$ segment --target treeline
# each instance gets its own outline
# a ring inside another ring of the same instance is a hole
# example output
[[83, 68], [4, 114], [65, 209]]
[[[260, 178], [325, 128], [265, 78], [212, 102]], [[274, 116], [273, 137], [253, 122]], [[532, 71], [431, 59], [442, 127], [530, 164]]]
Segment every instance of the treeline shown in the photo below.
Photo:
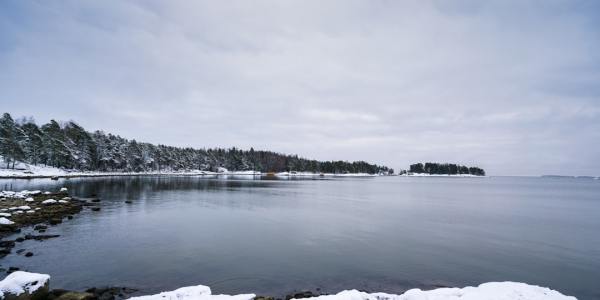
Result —
[[436, 175], [452, 175], [467, 174], [481, 176], [485, 176], [485, 171], [478, 167], [469, 167], [462, 165], [453, 164], [445, 163], [434, 163], [428, 162], [424, 164], [420, 163], [410, 165], [410, 168], [408, 172], [415, 173], [422, 173]]
[[120, 171], [133, 172], [198, 170], [215, 171], [220, 167], [235, 171], [251, 170], [266, 172], [278, 172], [287, 171], [337, 173], [369, 173], [394, 172], [385, 166], [380, 166], [361, 161], [356, 162], [336, 161], [318, 161], [301, 158], [296, 155], [286, 155], [269, 151], [243, 150], [234, 148], [228, 149], [203, 149], [183, 148], [139, 142], [101, 131], [89, 132], [73, 121], [62, 123], [53, 120], [39, 127], [32, 118], [24, 118], [14, 121], [10, 114], [4, 113], [0, 121], [0, 154], [4, 159], [7, 168], [14, 168], [16, 162], [23, 162], [35, 165], [41, 164], [59, 168], [86, 171]]

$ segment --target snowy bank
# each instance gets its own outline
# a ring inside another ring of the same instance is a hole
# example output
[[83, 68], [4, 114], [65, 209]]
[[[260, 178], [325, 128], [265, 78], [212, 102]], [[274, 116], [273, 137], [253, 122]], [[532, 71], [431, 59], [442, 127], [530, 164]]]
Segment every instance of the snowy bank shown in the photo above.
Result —
[[[400, 295], [383, 293], [368, 293], [355, 290], [346, 290], [333, 295], [318, 296], [310, 298], [316, 300], [576, 300], [575, 297], [563, 295], [559, 292], [543, 287], [514, 282], [488, 282], [475, 287], [455, 288], [441, 288], [425, 291], [418, 289], [412, 289]], [[48, 275], [17, 271], [7, 276], [4, 280], [0, 281], [0, 299], [5, 299], [9, 295], [17, 296], [26, 293], [30, 295], [37, 293], [47, 293], [50, 276]], [[179, 288], [175, 290], [152, 295], [140, 296], [129, 298], [131, 300], [252, 300], [256, 298], [256, 294], [222, 295], [213, 295], [209, 286], [200, 285]]]
[[160, 293], [159, 294], [135, 297], [129, 298], [131, 300], [250, 300], [255, 298], [257, 296], [254, 294], [226, 295], [212, 295], [209, 287], [201, 285], [197, 285], [199, 286], [184, 287], [173, 291]]
[[49, 275], [20, 271], [17, 271], [10, 274], [0, 282], [0, 299], [8, 298], [9, 295], [19, 296], [24, 293], [33, 296], [37, 292], [43, 293], [48, 291], [48, 284], [50, 277]]
[[[491, 282], [482, 284], [477, 287], [453, 288], [441, 288], [427, 291], [423, 291], [419, 289], [412, 289], [400, 295], [381, 293], [368, 293], [355, 290], [346, 290], [334, 295], [326, 295], [309, 298], [316, 300], [576, 300], [576, 297], [566, 296], [558, 292], [547, 288], [520, 283], [512, 282]], [[227, 295], [212, 295], [209, 287], [200, 285], [199, 286], [185, 287], [169, 292], [164, 292], [160, 294], [130, 298], [130, 300], [250, 300], [254, 298], [255, 294]]]

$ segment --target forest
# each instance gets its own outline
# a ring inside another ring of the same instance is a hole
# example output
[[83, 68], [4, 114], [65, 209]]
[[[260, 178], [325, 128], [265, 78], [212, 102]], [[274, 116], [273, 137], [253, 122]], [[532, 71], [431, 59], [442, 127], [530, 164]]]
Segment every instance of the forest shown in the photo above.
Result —
[[139, 142], [101, 131], [88, 132], [74, 121], [58, 122], [54, 120], [40, 126], [30, 117], [14, 120], [9, 113], [4, 113], [0, 119], [0, 155], [3, 156], [6, 168], [14, 168], [17, 161], [35, 165], [45, 165], [69, 170], [90, 171], [110, 171], [137, 172], [198, 170], [215, 171], [220, 168], [236, 171], [251, 170], [265, 172], [281, 172], [286, 171], [336, 173], [393, 173], [393, 169], [361, 161], [352, 162], [342, 161], [317, 161], [270, 151], [242, 150], [234, 147], [229, 149], [216, 148], [206, 149], [183, 148]]

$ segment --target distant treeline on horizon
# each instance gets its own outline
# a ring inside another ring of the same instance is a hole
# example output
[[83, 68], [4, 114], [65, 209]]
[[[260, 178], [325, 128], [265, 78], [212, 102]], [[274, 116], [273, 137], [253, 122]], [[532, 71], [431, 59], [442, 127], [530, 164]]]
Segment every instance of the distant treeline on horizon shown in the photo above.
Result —
[[393, 173], [393, 169], [361, 161], [354, 162], [340, 161], [320, 161], [301, 158], [296, 155], [287, 155], [270, 151], [242, 150], [236, 148], [224, 149], [220, 148], [206, 149], [183, 148], [139, 142], [101, 131], [89, 132], [73, 121], [61, 123], [53, 120], [39, 127], [32, 118], [24, 118], [14, 121], [10, 114], [4, 113], [0, 120], [0, 155], [4, 157], [5, 167], [14, 167], [16, 162], [23, 162], [35, 165], [41, 164], [59, 168], [86, 171], [114, 171], [137, 172], [172, 170], [199, 170], [216, 171], [219, 167], [237, 171], [250, 170], [265, 172], [280, 172], [287, 171], [335, 173]]
[[468, 175], [485, 176], [485, 171], [478, 167], [469, 167], [462, 165], [446, 163], [434, 163], [429, 162], [425, 163], [420, 163], [412, 164], [407, 172], [424, 174], [439, 175], [461, 175], [463, 174]]

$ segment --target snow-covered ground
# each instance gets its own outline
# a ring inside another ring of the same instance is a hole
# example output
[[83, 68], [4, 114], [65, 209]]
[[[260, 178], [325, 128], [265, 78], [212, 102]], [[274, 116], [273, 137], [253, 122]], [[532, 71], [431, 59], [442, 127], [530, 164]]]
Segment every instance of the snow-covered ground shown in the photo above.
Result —
[[[441, 288], [427, 291], [423, 291], [419, 289], [412, 289], [400, 295], [381, 293], [368, 293], [355, 290], [346, 290], [334, 295], [327, 295], [310, 298], [314, 300], [576, 300], [575, 297], [567, 296], [551, 289], [542, 287], [513, 282], [492, 282], [482, 284], [477, 287], [453, 288]], [[182, 288], [169, 292], [164, 292], [159, 294], [130, 298], [130, 300], [251, 300], [256, 296], [252, 294], [230, 295], [212, 295], [209, 287], [200, 285]]]

